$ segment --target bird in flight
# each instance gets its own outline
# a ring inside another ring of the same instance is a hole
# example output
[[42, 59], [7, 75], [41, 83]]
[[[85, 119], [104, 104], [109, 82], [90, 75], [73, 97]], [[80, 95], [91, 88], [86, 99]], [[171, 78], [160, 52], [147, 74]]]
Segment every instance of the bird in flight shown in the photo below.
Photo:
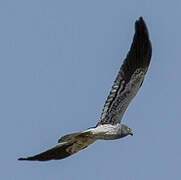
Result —
[[17, 160], [33, 160], [42, 161], [62, 159], [67, 157], [87, 147], [91, 144], [100, 139], [103, 140], [112, 140], [122, 138], [128, 135], [134, 135], [131, 129], [125, 125], [121, 123], [122, 118], [124, 113], [132, 99], [134, 98], [142, 84], [150, 63], [152, 51], [151, 43], [149, 39], [149, 34], [145, 22], [141, 16], [135, 23], [135, 32], [132, 44], [126, 58], [123, 63], [117, 76], [113, 84], [112, 88], [103, 108], [101, 116], [96, 126], [83, 131], [78, 132], [66, 135], [62, 137], [58, 140], [58, 145], [46, 151], [36, 155], [24, 158], [20, 158]]

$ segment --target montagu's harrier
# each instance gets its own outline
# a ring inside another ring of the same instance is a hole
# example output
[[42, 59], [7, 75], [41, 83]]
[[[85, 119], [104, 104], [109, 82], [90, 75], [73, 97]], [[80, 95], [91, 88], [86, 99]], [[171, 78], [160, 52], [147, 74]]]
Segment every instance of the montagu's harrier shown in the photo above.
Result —
[[119, 72], [113, 85], [110, 93], [106, 101], [99, 121], [96, 126], [83, 131], [70, 134], [61, 137], [58, 141], [60, 144], [46, 151], [36, 155], [25, 158], [19, 158], [19, 160], [34, 160], [43, 161], [55, 159], [62, 159], [67, 157], [85, 148], [99, 139], [105, 140], [109, 140], [118, 139], [124, 137], [128, 135], [133, 135], [133, 134], [130, 128], [123, 124], [121, 124], [121, 120], [126, 109], [130, 102], [134, 97], [142, 84], [150, 62], [152, 51], [151, 43], [149, 39], [148, 31], [145, 22], [141, 16], [135, 23], [135, 33], [131, 47], [129, 52], [121, 67]]

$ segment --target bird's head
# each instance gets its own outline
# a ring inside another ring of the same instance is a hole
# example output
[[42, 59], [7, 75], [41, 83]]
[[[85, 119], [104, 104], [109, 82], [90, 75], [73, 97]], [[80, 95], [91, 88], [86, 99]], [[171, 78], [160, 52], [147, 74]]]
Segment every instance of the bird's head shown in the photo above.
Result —
[[125, 137], [125, 136], [129, 135], [133, 136], [133, 132], [132, 132], [131, 128], [130, 128], [127, 126], [123, 124], [121, 126], [121, 137]]

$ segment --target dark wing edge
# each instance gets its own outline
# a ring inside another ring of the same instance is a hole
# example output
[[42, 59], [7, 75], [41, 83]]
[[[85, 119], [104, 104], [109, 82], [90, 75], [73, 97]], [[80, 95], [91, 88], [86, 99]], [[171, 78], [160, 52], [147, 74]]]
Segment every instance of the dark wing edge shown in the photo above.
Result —
[[46, 151], [36, 155], [25, 158], [20, 158], [17, 160], [29, 160], [33, 161], [34, 160], [41, 161], [54, 160], [63, 159], [67, 157], [84, 149], [94, 142], [96, 141], [94, 140], [96, 139], [92, 138], [92, 134], [89, 132], [84, 132], [83, 130], [81, 134], [81, 132], [69, 134], [64, 136], [60, 139], [59, 138], [59, 142], [65, 142], [62, 144], [60, 144]]
[[74, 144], [72, 143], [66, 143], [64, 144], [58, 145], [46, 151], [41, 153], [34, 156], [29, 157], [25, 158], [20, 158], [17, 160], [29, 160], [33, 161], [35, 160], [40, 161], [55, 160], [59, 159], [63, 159], [73, 154], [74, 153], [70, 153], [66, 150]]
[[150, 63], [152, 52], [152, 48], [151, 43], [149, 39], [149, 34], [145, 23], [142, 17], [140, 17], [139, 20], [136, 21], [135, 26], [135, 33], [131, 47], [126, 58], [123, 63], [122, 67], [121, 68], [124, 73], [124, 79], [128, 82], [130, 79], [135, 70], [139, 68], [142, 68], [147, 70]]
[[[134, 35], [132, 44], [130, 49], [125, 60], [124, 61], [116, 78], [113, 85], [110, 93], [106, 101], [99, 121], [97, 125], [97, 126], [103, 124], [114, 124], [115, 122], [111, 120], [112, 116], [111, 111], [113, 107], [117, 102], [116, 102], [122, 92], [124, 91], [132, 76], [136, 71], [138, 69], [143, 69], [144, 71], [144, 75], [147, 71], [148, 67], [150, 63], [152, 52], [152, 48], [151, 43], [149, 39], [149, 34], [145, 23], [142, 17], [141, 17], [136, 21], [135, 26], [135, 33]], [[140, 87], [143, 84], [141, 83]], [[123, 100], [123, 96], [122, 99], [120, 98], [122, 100]]]

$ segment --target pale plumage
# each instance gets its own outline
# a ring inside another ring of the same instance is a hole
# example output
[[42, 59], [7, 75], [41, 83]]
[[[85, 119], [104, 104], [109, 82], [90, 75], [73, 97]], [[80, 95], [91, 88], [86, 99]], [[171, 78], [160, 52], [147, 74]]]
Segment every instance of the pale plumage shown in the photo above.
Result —
[[36, 160], [43, 161], [55, 159], [62, 159], [67, 157], [85, 148], [89, 145], [93, 143], [98, 139], [110, 140], [124, 137], [128, 135], [133, 135], [132, 130], [125, 125], [121, 124], [121, 120], [126, 109], [130, 102], [134, 97], [142, 84], [150, 62], [152, 50], [147, 29], [142, 17], [135, 23], [135, 33], [131, 47], [129, 52], [121, 67], [119, 72], [113, 85], [110, 93], [106, 101], [99, 121], [96, 127], [90, 128], [84, 131], [79, 132], [66, 135], [59, 139], [58, 143], [62, 143], [42, 153], [26, 158], [19, 158], [19, 160]]

